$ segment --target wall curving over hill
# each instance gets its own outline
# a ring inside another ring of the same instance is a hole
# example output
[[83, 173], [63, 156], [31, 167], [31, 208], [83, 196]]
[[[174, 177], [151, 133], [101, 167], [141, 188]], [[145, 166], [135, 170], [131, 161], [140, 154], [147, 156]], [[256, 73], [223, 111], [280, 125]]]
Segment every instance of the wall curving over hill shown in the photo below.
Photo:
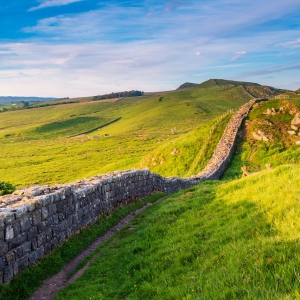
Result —
[[70, 184], [47, 186], [35, 186], [15, 191], [12, 195], [0, 196], [0, 284], [8, 283], [22, 270], [35, 263], [44, 256], [48, 254], [83, 227], [93, 224], [102, 214], [109, 212], [117, 207], [146, 196], [155, 191], [162, 191], [168, 193], [173, 193], [181, 189], [187, 188], [206, 180], [218, 179], [223, 173], [232, 155], [238, 131], [244, 118], [248, 113], [254, 103], [268, 99], [254, 99], [239, 108], [229, 122], [219, 142], [211, 159], [203, 171], [196, 175], [186, 179], [175, 177], [166, 178], [146, 170], [134, 170], [120, 171], [97, 176]]

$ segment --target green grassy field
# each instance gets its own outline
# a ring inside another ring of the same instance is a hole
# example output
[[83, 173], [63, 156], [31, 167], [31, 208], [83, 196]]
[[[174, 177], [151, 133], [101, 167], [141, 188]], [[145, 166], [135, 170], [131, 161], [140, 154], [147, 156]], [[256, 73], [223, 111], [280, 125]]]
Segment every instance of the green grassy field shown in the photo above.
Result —
[[300, 167], [288, 165], [269, 171], [263, 171], [256, 175], [226, 183], [218, 182], [205, 182], [197, 186], [168, 197], [164, 202], [154, 205], [137, 217], [121, 232], [114, 239], [114, 243], [101, 249], [102, 253], [91, 265], [84, 275], [59, 294], [55, 299], [269, 299], [299, 299], [300, 281], [299, 269], [300, 259], [300, 222], [299, 191]]
[[[98, 102], [81, 102], [2, 113], [0, 120], [0, 140], [1, 146], [0, 169], [0, 180], [11, 182], [18, 187], [36, 184], [52, 184], [69, 182], [111, 171], [139, 167], [143, 164], [143, 158], [156, 149], [161, 146], [167, 157], [171, 142], [177, 147], [188, 149], [175, 156], [178, 161], [178, 168], [174, 170], [166, 157], [166, 165], [154, 170], [167, 175], [180, 175], [187, 176], [193, 171], [199, 171], [203, 164], [198, 154], [200, 150], [205, 154], [205, 149], [192, 148], [192, 142], [200, 143], [202, 138], [209, 135], [210, 127], [215, 123], [214, 119], [218, 117], [229, 109], [236, 109], [250, 99], [241, 86], [233, 88], [196, 86], [195, 88], [132, 98], [126, 98], [114, 103]], [[94, 129], [118, 119], [118, 121], [93, 132], [73, 138], [68, 137]], [[222, 121], [215, 130], [214, 137], [220, 135], [225, 125]], [[185, 161], [187, 157], [192, 161], [197, 160], [191, 170]], [[199, 136], [192, 137], [191, 132]], [[176, 134], [172, 133], [175, 127]], [[206, 156], [203, 161], [208, 161]]]

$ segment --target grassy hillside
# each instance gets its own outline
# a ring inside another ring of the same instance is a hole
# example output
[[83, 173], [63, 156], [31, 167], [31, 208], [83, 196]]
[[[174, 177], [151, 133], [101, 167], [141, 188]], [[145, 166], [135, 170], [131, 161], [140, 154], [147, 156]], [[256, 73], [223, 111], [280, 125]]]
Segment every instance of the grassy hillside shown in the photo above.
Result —
[[[290, 99], [273, 99], [266, 102], [262, 102], [254, 107], [248, 116], [243, 129], [242, 137], [239, 141], [237, 147], [237, 153], [231, 162], [231, 166], [225, 174], [224, 178], [229, 179], [238, 177], [242, 174], [241, 169], [242, 166], [248, 166], [250, 172], [258, 171], [266, 168], [265, 164], [272, 164], [273, 167], [285, 164], [300, 164], [300, 150], [296, 143], [300, 138], [296, 129], [295, 135], [290, 135], [287, 131], [292, 131], [291, 122], [297, 112], [300, 112], [300, 95], [296, 95], [292, 93], [287, 93]], [[270, 141], [264, 141], [255, 139], [254, 135], [261, 131]], [[276, 110], [274, 114], [267, 115], [267, 109], [272, 109]]]
[[300, 166], [285, 166], [269, 171], [264, 171], [256, 175], [227, 183], [215, 182], [207, 182], [169, 197], [164, 202], [151, 206], [148, 211], [143, 213], [114, 238], [114, 242], [101, 248], [102, 254], [91, 265], [83, 276], [58, 295], [55, 299], [295, 299], [299, 298], [300, 230], [299, 186], [300, 174]]
[[[191, 89], [139, 97], [123, 99], [115, 103], [93, 102], [82, 102], [2, 113], [0, 123], [0, 135], [1, 151], [0, 164], [1, 180], [12, 182], [19, 187], [35, 184], [51, 184], [68, 182], [106, 172], [137, 167], [142, 158], [161, 145], [165, 145], [178, 138], [184, 139], [184, 135], [209, 122], [229, 109], [236, 109], [251, 98], [240, 86], [229, 90], [218, 87], [208, 88], [196, 87]], [[179, 166], [179, 173], [169, 172], [166, 166], [164, 175], [179, 175], [182, 170], [187, 171], [186, 167]], [[73, 138], [68, 137], [87, 131], [93, 132]], [[200, 132], [204, 134], [211, 129], [207, 126]], [[117, 118], [118, 122], [110, 123]], [[182, 158], [180, 163], [185, 163]]]

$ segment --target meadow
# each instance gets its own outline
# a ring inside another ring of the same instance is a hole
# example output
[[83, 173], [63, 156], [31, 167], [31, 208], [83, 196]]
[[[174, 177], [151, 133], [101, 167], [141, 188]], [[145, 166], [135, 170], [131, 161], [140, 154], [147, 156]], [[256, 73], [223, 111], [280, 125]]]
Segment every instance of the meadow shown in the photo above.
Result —
[[[91, 102], [87, 101], [1, 113], [0, 122], [0, 139], [1, 147], [0, 168], [1, 180], [10, 182], [19, 187], [37, 184], [50, 184], [70, 182], [99, 174], [117, 170], [145, 166], [152, 169], [153, 165], [148, 163], [146, 156], [157, 154], [150, 154], [160, 146], [165, 149], [164, 158], [166, 164], [159, 169], [164, 175], [179, 175], [186, 176], [192, 172], [199, 172], [203, 166], [203, 162], [199, 164], [195, 162], [192, 170], [186, 164], [185, 159], [194, 160], [202, 161], [198, 154], [200, 149], [194, 148], [193, 143], [202, 143], [210, 134], [210, 127], [214, 125], [214, 136], [220, 136], [226, 123], [222, 122], [215, 126], [216, 118], [230, 109], [235, 109], [246, 102], [251, 98], [241, 87], [231, 87], [203, 86], [199, 85], [195, 88], [132, 98], [126, 98], [113, 103], [105, 102]], [[182, 159], [180, 154], [176, 156], [178, 169], [172, 168], [174, 157], [170, 154], [173, 148], [188, 149]], [[77, 135], [87, 131], [92, 131], [87, 134]], [[211, 142], [216, 144], [217, 140], [213, 138]]]

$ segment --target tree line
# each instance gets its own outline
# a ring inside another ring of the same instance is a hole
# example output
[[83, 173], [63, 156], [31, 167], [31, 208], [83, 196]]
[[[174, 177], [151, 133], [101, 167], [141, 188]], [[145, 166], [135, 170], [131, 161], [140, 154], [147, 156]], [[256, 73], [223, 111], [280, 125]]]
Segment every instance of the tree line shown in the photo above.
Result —
[[108, 99], [121, 98], [128, 97], [143, 96], [144, 94], [144, 92], [142, 91], [133, 90], [131, 91], [126, 91], [114, 93], [113, 92], [109, 94], [100, 95], [94, 96], [92, 100], [101, 100]]

